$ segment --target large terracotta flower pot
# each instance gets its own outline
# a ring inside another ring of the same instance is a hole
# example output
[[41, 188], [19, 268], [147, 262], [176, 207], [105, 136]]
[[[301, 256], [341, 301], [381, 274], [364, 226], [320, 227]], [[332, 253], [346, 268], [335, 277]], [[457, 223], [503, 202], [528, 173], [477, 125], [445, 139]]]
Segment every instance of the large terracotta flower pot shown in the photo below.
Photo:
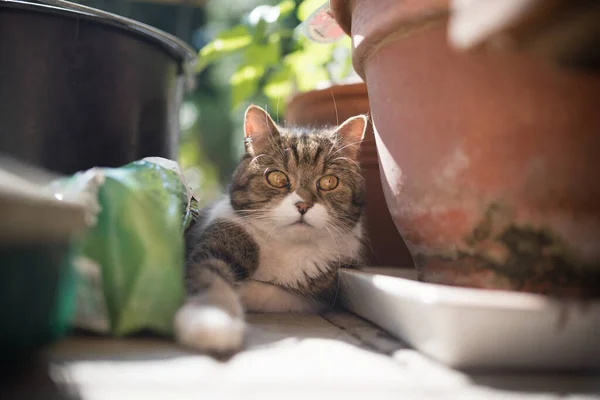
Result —
[[[392, 266], [409, 267], [413, 265], [410, 254], [395, 226], [387, 207], [381, 184], [380, 172], [372, 127], [370, 123], [362, 144], [359, 159], [363, 176], [367, 187], [365, 203], [366, 213], [366, 228], [368, 241], [367, 252], [367, 260], [371, 266]], [[369, 113], [369, 101], [366, 88], [363, 82], [355, 84], [337, 85], [324, 89], [298, 94], [291, 99], [287, 106], [285, 116], [286, 123], [301, 126], [332, 126], [342, 122], [346, 119], [356, 115]]]
[[387, 203], [397, 226], [407, 243], [422, 279], [431, 282], [473, 287], [516, 290], [564, 296], [600, 296], [600, 76], [556, 68], [539, 60], [515, 53], [469, 54], [452, 51], [447, 42], [447, 1], [433, 0], [396, 1], [392, 0], [330, 0], [336, 19], [353, 40], [353, 60], [355, 68], [367, 84]]

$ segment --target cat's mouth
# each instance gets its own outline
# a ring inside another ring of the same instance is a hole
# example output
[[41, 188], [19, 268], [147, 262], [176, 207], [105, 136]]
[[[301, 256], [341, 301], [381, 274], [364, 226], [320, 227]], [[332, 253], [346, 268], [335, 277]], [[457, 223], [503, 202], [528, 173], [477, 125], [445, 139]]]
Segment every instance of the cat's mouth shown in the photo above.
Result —
[[312, 225], [311, 225], [304, 220], [302, 219], [300, 219], [298, 220], [293, 223], [289, 225], [292, 226], [297, 226], [312, 227]]

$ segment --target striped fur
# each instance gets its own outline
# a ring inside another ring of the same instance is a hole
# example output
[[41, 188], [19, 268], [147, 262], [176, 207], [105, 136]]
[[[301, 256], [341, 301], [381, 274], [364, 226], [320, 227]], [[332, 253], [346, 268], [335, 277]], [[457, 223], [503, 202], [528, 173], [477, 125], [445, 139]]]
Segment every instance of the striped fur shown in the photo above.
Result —
[[[237, 328], [234, 334], [228, 333], [226, 328], [211, 329], [211, 322], [193, 318], [194, 310], [199, 314], [209, 308], [222, 311], [221, 324], [236, 326], [243, 322], [243, 310], [263, 312], [318, 312], [334, 305], [337, 295], [337, 271], [341, 268], [358, 268], [361, 263], [364, 184], [356, 158], [366, 125], [366, 117], [356, 117], [335, 128], [312, 131], [277, 127], [264, 110], [251, 105], [246, 114], [245, 127], [247, 150], [234, 174], [228, 195], [207, 210], [186, 239], [187, 246], [186, 285], [189, 300], [176, 317], [175, 330], [181, 343], [214, 353], [232, 351], [241, 346], [241, 334]], [[324, 190], [319, 183], [322, 176], [336, 176], [338, 184], [333, 190]], [[285, 174], [284, 186], [276, 187], [269, 183], [268, 174], [274, 171]]]

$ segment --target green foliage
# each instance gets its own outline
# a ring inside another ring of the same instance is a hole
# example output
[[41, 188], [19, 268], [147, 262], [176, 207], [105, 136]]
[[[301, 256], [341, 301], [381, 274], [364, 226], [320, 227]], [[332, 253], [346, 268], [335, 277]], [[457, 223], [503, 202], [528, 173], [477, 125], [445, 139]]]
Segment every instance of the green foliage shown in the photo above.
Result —
[[252, 36], [248, 29], [244, 26], [237, 26], [222, 32], [212, 41], [200, 50], [199, 54], [199, 58], [197, 66], [197, 71], [200, 72], [213, 62], [225, 56], [237, 53], [237, 52], [246, 48], [252, 43]]
[[284, 0], [277, 6], [279, 9], [280, 17], [286, 17], [291, 14], [292, 14], [296, 7], [295, 1], [291, 0]]
[[256, 63], [252, 64], [241, 65], [233, 75], [231, 78], [232, 90], [232, 106], [235, 107], [247, 98], [253, 95], [258, 89], [260, 79], [261, 79], [265, 72], [265, 67], [260, 64]]
[[[316, 88], [319, 83], [343, 79], [352, 71], [349, 54], [341, 61], [334, 57], [337, 48], [342, 47], [349, 49], [349, 39], [335, 44], [324, 44], [314, 43], [309, 40], [296, 29], [291, 29], [290, 25], [304, 20], [322, 4], [325, 0], [304, 0], [297, 2], [290, 0], [284, 0], [275, 6], [258, 6], [249, 16], [246, 22], [222, 32], [212, 41], [200, 50], [198, 71], [202, 71], [216, 61], [236, 54], [240, 60], [235, 73], [230, 77], [231, 91], [231, 106], [234, 110], [240, 105], [250, 101], [258, 96], [267, 98], [269, 103], [281, 110], [287, 98], [296, 91], [308, 91]], [[331, 64], [338, 64], [338, 68], [331, 68]]]

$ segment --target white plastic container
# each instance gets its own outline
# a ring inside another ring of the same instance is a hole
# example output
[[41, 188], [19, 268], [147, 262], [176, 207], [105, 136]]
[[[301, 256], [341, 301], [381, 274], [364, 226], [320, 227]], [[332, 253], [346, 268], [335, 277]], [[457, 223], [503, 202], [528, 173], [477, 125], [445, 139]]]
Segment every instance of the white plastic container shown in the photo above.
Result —
[[565, 301], [533, 294], [454, 287], [420, 282], [416, 280], [416, 272], [412, 270], [388, 269], [368, 269], [364, 272], [342, 271], [340, 289], [342, 305], [351, 311], [376, 324], [408, 343], [421, 352], [449, 366], [462, 369], [481, 368], [556, 370], [591, 369], [600, 367], [600, 301]]

